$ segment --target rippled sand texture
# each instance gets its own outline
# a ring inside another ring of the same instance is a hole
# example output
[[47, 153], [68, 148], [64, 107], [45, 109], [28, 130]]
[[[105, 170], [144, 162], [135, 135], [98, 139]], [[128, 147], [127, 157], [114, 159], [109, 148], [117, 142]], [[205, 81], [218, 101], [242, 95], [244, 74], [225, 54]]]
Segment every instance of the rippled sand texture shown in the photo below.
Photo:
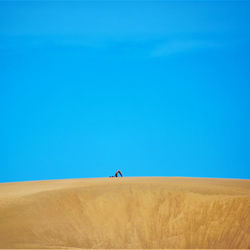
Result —
[[144, 177], [136, 178], [106, 178], [58, 180], [11, 183], [0, 183], [0, 248], [97, 248], [250, 248], [250, 180], [186, 178]]

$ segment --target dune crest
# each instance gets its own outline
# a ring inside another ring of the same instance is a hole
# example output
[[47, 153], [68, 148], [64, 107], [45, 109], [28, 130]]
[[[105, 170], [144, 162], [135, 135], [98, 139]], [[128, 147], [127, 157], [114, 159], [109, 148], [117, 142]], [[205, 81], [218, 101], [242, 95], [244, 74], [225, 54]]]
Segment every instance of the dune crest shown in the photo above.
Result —
[[250, 180], [222, 179], [150, 177], [134, 178], [105, 178], [61, 180], [41, 181], [0, 184], [0, 248], [21, 248], [25, 249], [44, 248], [176, 248], [250, 248]]

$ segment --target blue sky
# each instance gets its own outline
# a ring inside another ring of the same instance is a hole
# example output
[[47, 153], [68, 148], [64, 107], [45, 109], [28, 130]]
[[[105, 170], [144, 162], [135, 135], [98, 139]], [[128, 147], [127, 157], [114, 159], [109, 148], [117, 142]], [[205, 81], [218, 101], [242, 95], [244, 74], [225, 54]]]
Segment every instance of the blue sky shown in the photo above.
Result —
[[33, 1], [0, 1], [0, 165], [1, 169], [0, 182], [69, 178], [106, 177], [114, 174], [119, 168], [125, 176], [179, 176], [233, 178], [250, 178], [250, 2], [246, 1], [108, 1]]

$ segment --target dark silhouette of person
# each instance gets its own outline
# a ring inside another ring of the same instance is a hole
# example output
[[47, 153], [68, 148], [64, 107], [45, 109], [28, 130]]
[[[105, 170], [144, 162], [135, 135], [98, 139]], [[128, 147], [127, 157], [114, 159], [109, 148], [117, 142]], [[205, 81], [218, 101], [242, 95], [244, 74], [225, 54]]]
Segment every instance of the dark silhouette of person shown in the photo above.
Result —
[[118, 177], [118, 172], [122, 178], [123, 176], [120, 170], [119, 170], [115, 173], [115, 177]]

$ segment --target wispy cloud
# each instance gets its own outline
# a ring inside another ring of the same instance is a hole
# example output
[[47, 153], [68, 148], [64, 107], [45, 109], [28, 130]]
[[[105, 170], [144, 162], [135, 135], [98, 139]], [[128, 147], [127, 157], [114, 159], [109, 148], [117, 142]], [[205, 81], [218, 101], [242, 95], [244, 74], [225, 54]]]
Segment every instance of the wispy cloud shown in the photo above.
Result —
[[163, 43], [159, 45], [151, 51], [151, 56], [154, 57], [159, 57], [166, 56], [174, 54], [184, 53], [193, 51], [206, 49], [211, 48], [216, 48], [221, 46], [222, 45], [218, 42], [207, 40], [193, 40], [189, 39], [191, 40], [174, 40]]

